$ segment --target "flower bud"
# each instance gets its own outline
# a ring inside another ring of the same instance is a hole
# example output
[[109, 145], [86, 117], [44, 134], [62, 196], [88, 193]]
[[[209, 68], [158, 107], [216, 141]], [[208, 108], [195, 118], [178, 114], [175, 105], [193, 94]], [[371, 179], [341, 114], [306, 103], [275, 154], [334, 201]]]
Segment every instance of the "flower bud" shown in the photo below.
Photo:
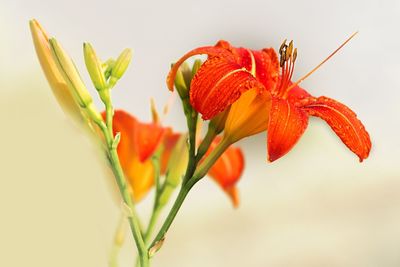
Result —
[[197, 72], [201, 66], [203, 62], [202, 61], [201, 59], [196, 59], [194, 63], [193, 62], [192, 73], [192, 79]]
[[127, 48], [126, 50], [125, 48], [115, 62], [114, 66], [112, 67], [110, 79], [109, 83], [111, 88], [115, 85], [117, 81], [121, 78], [127, 69], [131, 61], [132, 57], [132, 50]]
[[187, 99], [188, 97], [188, 88], [185, 81], [184, 77], [181, 70], [179, 68], [176, 74], [174, 83], [179, 95], [181, 99]]
[[114, 67], [116, 61], [112, 58], [109, 59], [105, 62], [102, 64], [102, 66], [106, 80], [108, 80], [111, 75], [112, 68]]
[[103, 69], [101, 61], [100, 61], [95, 52], [95, 51], [90, 43], [84, 43], [83, 46], [85, 63], [91, 79], [97, 91], [101, 91], [109, 89], [108, 88], [108, 87]]
[[183, 77], [186, 87], [186, 88], [190, 89], [190, 86], [192, 78], [192, 70], [187, 62], [185, 62], [180, 66], [180, 70], [182, 73]]
[[60, 72], [52, 55], [49, 42], [49, 38], [47, 34], [38, 21], [34, 20], [30, 20], [30, 28], [34, 45], [40, 64], [54, 95], [64, 112], [71, 116], [75, 121], [82, 122], [83, 120], [82, 115], [80, 109], [67, 85], [66, 81]]
[[97, 122], [102, 121], [102, 117], [95, 107], [91, 96], [87, 90], [73, 62], [69, 56], [65, 52], [55, 38], [51, 38], [49, 41], [53, 57], [59, 71], [63, 77], [67, 84], [75, 100], [81, 108], [85, 109], [87, 113], [90, 118]]

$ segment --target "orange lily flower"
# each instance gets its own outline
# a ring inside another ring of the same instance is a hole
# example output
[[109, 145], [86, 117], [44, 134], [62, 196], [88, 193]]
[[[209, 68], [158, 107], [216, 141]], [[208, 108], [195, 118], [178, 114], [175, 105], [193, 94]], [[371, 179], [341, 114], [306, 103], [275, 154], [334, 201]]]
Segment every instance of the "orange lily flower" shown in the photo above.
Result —
[[[293, 43], [282, 45], [280, 50], [281, 58], [279, 63], [276, 54], [272, 49], [264, 49], [260, 51], [256, 51], [244, 48], [236, 48], [224, 41], [220, 41], [215, 47], [202, 47], [192, 50], [181, 58], [170, 71], [167, 80], [168, 86], [171, 90], [177, 69], [188, 58], [194, 55], [205, 54], [209, 56], [194, 77], [191, 84], [190, 95], [191, 104], [197, 111], [203, 115], [203, 119], [209, 119], [231, 106], [225, 125], [224, 137], [234, 142], [251, 135], [267, 130], [268, 157], [269, 161], [274, 161], [287, 153], [297, 142], [307, 127], [308, 121], [308, 116], [316, 116], [325, 120], [348, 148], [356, 154], [361, 161], [369, 156], [371, 145], [369, 136], [361, 122], [357, 119], [356, 114], [344, 105], [332, 99], [325, 97], [313, 97], [295, 83], [291, 82], [297, 50], [293, 48]], [[339, 49], [354, 36], [353, 34]], [[339, 50], [337, 49], [331, 56]]]
[[[243, 172], [244, 166], [244, 157], [241, 149], [236, 147], [230, 146], [221, 156], [214, 164], [210, 170], [209, 169], [208, 175], [214, 179], [227, 194], [230, 198], [234, 207], [238, 207], [239, 203], [239, 198], [238, 191], [236, 185], [240, 178]], [[214, 149], [221, 140], [221, 137], [216, 137], [207, 152], [206, 156]]]
[[[154, 123], [143, 123], [138, 120], [127, 112], [120, 110], [116, 110], [114, 114], [113, 123], [113, 130], [115, 135], [118, 132], [122, 135], [117, 150], [122, 167], [133, 192], [133, 197], [136, 202], [140, 201], [150, 190], [154, 183], [154, 168], [152, 163], [149, 158], [154, 152], [163, 140], [166, 129]], [[105, 115], [103, 112], [103, 118]]]

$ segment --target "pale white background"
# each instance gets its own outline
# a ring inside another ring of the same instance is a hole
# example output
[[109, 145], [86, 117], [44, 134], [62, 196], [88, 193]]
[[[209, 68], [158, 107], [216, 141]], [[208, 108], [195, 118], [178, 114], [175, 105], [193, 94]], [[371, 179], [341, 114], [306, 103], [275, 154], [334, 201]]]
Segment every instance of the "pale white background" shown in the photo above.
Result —
[[[135, 54], [132, 65], [114, 93], [116, 106], [126, 109], [144, 120], [149, 120], [148, 99], [153, 95], [160, 108], [169, 96], [165, 86], [165, 77], [171, 62], [190, 49], [225, 39], [236, 45], [254, 48], [271, 47], [278, 48], [283, 38], [294, 39], [299, 52], [294, 79], [299, 77], [313, 67], [332, 51], [353, 31], [360, 30], [359, 36], [302, 85], [315, 95], [326, 95], [344, 102], [357, 112], [371, 134], [373, 147], [370, 157], [361, 165], [324, 123], [317, 119], [311, 119], [309, 128], [297, 146], [287, 156], [272, 164], [266, 163], [265, 138], [263, 134], [239, 143], [246, 153], [246, 170], [239, 185], [242, 199], [240, 209], [233, 210], [224, 194], [209, 179], [199, 183], [188, 198], [169, 233], [164, 247], [154, 260], [154, 266], [190, 266], [355, 267], [400, 267], [400, 192], [399, 146], [400, 114], [399, 49], [400, 1], [88, 1], [23, 1], [0, 0], [0, 99], [1, 137], [0, 170], [0, 266], [79, 266], [92, 267], [105, 266], [114, 228], [118, 218], [118, 206], [111, 196], [106, 175], [91, 143], [68, 120], [57, 105], [43, 76], [34, 53], [28, 28], [28, 19], [37, 18], [51, 34], [57, 37], [83, 72], [82, 41], [91, 41], [102, 58], [116, 56], [124, 47], [133, 47]], [[180, 106], [176, 103], [165, 123], [184, 130]], [[129, 237], [119, 266], [133, 266], [132, 243]], [[144, 215], [151, 204], [150, 198], [138, 208]]]

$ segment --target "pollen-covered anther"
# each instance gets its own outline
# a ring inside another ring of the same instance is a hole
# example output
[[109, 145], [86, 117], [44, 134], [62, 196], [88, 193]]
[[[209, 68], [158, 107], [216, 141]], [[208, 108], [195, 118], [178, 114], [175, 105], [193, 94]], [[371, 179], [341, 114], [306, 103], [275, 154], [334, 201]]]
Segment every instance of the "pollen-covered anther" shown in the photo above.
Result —
[[286, 40], [284, 40], [284, 41], [281, 45], [279, 50], [280, 56], [281, 78], [280, 84], [276, 93], [281, 97], [285, 98], [286, 97], [289, 90], [290, 81], [292, 77], [294, 68], [294, 64], [297, 57], [297, 48], [294, 48], [293, 40], [288, 43], [290, 44], [286, 44]]

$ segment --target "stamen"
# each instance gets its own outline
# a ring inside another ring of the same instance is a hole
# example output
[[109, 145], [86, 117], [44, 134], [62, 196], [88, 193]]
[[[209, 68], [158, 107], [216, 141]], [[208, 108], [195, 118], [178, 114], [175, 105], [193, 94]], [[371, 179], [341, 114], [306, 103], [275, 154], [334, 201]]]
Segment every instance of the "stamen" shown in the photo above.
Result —
[[254, 56], [250, 49], [247, 49], [248, 54], [249, 53], [251, 60], [251, 70], [250, 72], [254, 78], [256, 75], [256, 64]]
[[282, 73], [281, 74], [281, 79], [280, 84], [277, 91], [277, 94], [282, 95], [280, 96], [284, 95], [292, 77], [294, 69], [295, 61], [297, 57], [297, 50], [298, 49], [294, 48], [293, 41], [290, 41], [288, 45], [286, 44], [286, 40], [285, 40], [280, 47], [279, 51], [280, 55], [280, 65]]
[[[348, 38], [334, 51], [326, 58], [314, 68], [309, 72], [294, 83], [289, 87], [287, 88], [286, 92], [287, 92], [293, 88], [298, 85], [302, 82], [312, 74], [326, 62], [334, 55], [343, 47], [357, 34], [358, 34], [358, 31], [356, 31]], [[296, 57], [297, 55], [297, 50], [296, 52]]]

